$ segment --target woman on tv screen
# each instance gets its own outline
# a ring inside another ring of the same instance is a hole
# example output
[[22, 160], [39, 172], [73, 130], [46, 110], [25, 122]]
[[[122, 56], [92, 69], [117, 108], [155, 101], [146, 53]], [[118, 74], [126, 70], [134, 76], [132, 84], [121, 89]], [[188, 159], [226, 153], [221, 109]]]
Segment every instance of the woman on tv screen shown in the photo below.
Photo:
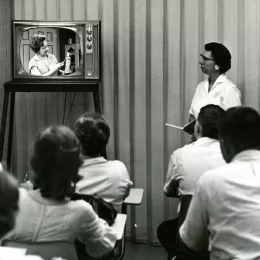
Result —
[[63, 66], [64, 66], [64, 62], [58, 62], [57, 58], [53, 54], [49, 54], [48, 51], [49, 50], [47, 45], [46, 36], [44, 35], [38, 35], [36, 34], [31, 37], [29, 45], [34, 52], [35, 54], [33, 58], [29, 61], [29, 66], [28, 70], [29, 74], [39, 76], [50, 76], [54, 75], [57, 71], [57, 70]]

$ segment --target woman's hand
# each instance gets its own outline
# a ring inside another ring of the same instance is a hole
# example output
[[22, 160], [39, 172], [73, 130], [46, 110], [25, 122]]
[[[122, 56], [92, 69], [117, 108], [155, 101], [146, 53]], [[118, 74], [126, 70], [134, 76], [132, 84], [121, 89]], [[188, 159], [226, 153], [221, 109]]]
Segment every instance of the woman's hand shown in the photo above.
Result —
[[29, 181], [23, 182], [25, 183], [20, 183], [19, 187], [23, 188], [29, 191], [33, 190], [33, 186], [32, 182], [28, 180]]
[[63, 66], [64, 66], [64, 61], [59, 63], [58, 63], [54, 65], [51, 65], [50, 68], [50, 72], [51, 70], [53, 74], [54, 73], [60, 68]]

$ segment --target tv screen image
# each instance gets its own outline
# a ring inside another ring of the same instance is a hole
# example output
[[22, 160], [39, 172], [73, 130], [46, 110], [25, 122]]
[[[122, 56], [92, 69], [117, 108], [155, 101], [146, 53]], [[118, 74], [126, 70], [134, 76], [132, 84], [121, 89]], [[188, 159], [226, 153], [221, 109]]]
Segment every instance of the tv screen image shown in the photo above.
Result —
[[54, 22], [24, 21], [13, 21], [13, 45], [14, 49], [13, 60], [13, 79], [39, 78], [58, 79], [69, 79], [67, 78], [79, 79], [100, 80], [100, 62], [101, 58], [100, 43], [101, 28], [100, 21]]

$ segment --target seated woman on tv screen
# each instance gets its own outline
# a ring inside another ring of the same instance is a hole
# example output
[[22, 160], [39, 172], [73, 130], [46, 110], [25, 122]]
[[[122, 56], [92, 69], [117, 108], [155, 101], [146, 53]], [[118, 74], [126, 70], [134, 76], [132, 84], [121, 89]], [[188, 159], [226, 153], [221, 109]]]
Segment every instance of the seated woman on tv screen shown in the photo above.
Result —
[[40, 76], [50, 76], [54, 75], [55, 72], [64, 65], [64, 62], [60, 62], [59, 64], [57, 59], [54, 54], [49, 54], [48, 51], [49, 50], [47, 45], [46, 36], [44, 35], [38, 35], [36, 34], [31, 37], [30, 42], [30, 46], [32, 50], [33, 50], [35, 54], [33, 58], [29, 61], [29, 66], [28, 70], [29, 74]]

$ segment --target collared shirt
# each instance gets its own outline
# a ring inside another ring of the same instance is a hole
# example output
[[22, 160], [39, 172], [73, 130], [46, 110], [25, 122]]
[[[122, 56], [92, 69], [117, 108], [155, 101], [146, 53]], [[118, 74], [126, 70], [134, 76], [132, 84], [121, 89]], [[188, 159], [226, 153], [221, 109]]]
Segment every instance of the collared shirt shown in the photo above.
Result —
[[31, 71], [34, 68], [36, 68], [39, 72], [42, 75], [46, 73], [50, 70], [50, 67], [57, 64], [59, 62], [53, 54], [48, 54], [47, 56], [41, 57], [39, 55], [35, 54], [33, 58], [29, 61], [29, 66], [28, 70], [29, 74], [32, 74]]
[[85, 194], [96, 195], [113, 204], [113, 205], [118, 212], [121, 212], [121, 207], [124, 199], [129, 190], [133, 183], [130, 181], [128, 172], [125, 165], [120, 161], [115, 160], [113, 161], [108, 161], [102, 157], [96, 157], [98, 158], [85, 159], [83, 164], [79, 171], [79, 174], [84, 177], [77, 183], [77, 189], [80, 193]]
[[219, 141], [217, 140], [206, 137], [200, 137], [197, 141], [187, 145], [174, 151], [171, 156], [168, 168], [166, 182], [164, 186], [164, 192], [169, 194], [174, 193], [170, 187], [172, 182], [179, 182], [179, 194], [182, 195], [189, 194], [193, 194], [196, 188], [198, 180], [202, 174], [209, 170], [217, 167], [221, 165], [225, 164], [220, 148]]
[[236, 259], [251, 260], [256, 259], [260, 259], [260, 151], [256, 150], [248, 150], [240, 153], [235, 156], [231, 163], [222, 166], [206, 173], [200, 178], [196, 192], [193, 197], [186, 219], [180, 230], [180, 235], [185, 244], [193, 250], [197, 250], [207, 249], [209, 244], [211, 248], [211, 260]]
[[225, 110], [229, 109], [228, 108], [241, 105], [241, 94], [239, 90], [234, 83], [229, 80], [225, 74], [221, 74], [217, 79], [209, 92], [209, 81], [207, 80], [200, 82], [197, 87], [192, 101], [191, 106], [189, 113], [193, 115], [196, 119], [197, 118], [201, 108], [209, 104], [213, 104], [218, 105]]

